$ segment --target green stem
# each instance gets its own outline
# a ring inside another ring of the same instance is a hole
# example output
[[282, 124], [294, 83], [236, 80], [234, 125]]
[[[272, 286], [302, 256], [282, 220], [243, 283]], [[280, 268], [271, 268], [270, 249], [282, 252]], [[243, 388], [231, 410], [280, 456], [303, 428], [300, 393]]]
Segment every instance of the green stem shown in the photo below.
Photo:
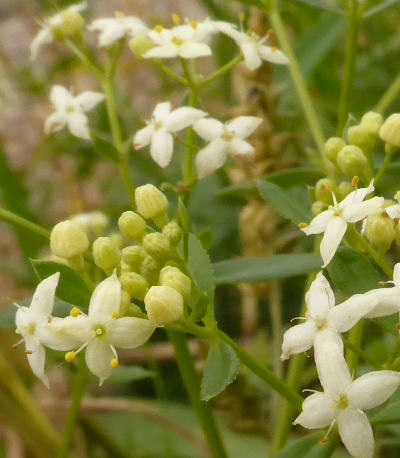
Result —
[[157, 60], [155, 59], [151, 62], [155, 65], [162, 71], [167, 75], [179, 83], [183, 85], [188, 86], [189, 84], [188, 80], [175, 73], [175, 72], [165, 65], [163, 64], [161, 60]]
[[392, 369], [393, 363], [398, 355], [400, 350], [400, 336], [398, 336], [396, 342], [396, 343], [392, 351], [384, 365], [384, 368], [388, 369]]
[[81, 363], [75, 376], [71, 400], [71, 404], [68, 412], [65, 424], [63, 437], [61, 446], [57, 454], [57, 458], [67, 458], [69, 455], [75, 431], [79, 416], [81, 401], [86, 388], [88, 376], [86, 368]]
[[379, 370], [381, 370], [385, 367], [381, 364], [364, 351], [357, 346], [351, 341], [342, 337], [345, 347], [353, 352], [354, 352], [366, 362], [370, 364], [372, 366]]
[[20, 227], [38, 235], [48, 240], [50, 239], [50, 231], [22, 217], [17, 215], [11, 211], [1, 208], [0, 209], [0, 219], [15, 226]]
[[65, 44], [88, 68], [99, 80], [102, 80], [104, 77], [102, 70], [94, 63], [92, 61], [88, 55], [77, 46], [74, 42], [67, 38], [64, 42]]
[[359, 5], [357, 0], [350, 0], [351, 4], [349, 8], [348, 17], [349, 24], [348, 25], [348, 30], [346, 46], [345, 65], [344, 73], [339, 102], [339, 109], [337, 131], [338, 136], [342, 136], [343, 130], [346, 123], [349, 109], [349, 100], [355, 77], [357, 53], [357, 43], [360, 25]]
[[200, 384], [193, 362], [193, 358], [189, 351], [185, 335], [174, 331], [169, 330], [167, 333], [170, 340], [174, 347], [177, 361], [185, 387], [190, 399], [192, 405], [196, 413], [211, 451], [213, 457], [218, 458], [224, 458], [228, 456], [224, 448], [213, 414], [210, 404], [200, 400]]
[[352, 348], [347, 351], [346, 356], [346, 360], [351, 373], [356, 374], [358, 368], [359, 360], [359, 353], [356, 351], [354, 351], [354, 348], [361, 349], [362, 345], [363, 325], [363, 321], [360, 321], [353, 327], [349, 333], [348, 343]]
[[387, 151], [386, 150], [384, 160], [381, 166], [375, 176], [374, 183], [374, 184], [376, 187], [383, 175], [391, 161], [393, 155], [393, 151], [391, 150]]
[[240, 54], [239, 55], [235, 57], [230, 61], [214, 73], [206, 78], [202, 81], [201, 86], [205, 86], [222, 76], [226, 73], [232, 69], [237, 65], [243, 60], [243, 56], [244, 55]]
[[391, 105], [398, 95], [400, 91], [400, 73], [393, 81], [384, 93], [376, 105], [374, 109], [377, 112], [383, 114], [387, 109]]

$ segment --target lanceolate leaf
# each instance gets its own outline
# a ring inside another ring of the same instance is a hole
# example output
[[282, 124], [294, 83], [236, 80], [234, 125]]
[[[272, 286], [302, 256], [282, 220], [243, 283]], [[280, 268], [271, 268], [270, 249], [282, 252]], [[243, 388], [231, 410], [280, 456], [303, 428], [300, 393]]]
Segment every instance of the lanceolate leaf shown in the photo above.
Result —
[[299, 3], [317, 9], [333, 13], [338, 15], [345, 16], [345, 12], [341, 10], [342, 9], [330, 5], [324, 0], [290, 0], [295, 3]]
[[92, 133], [93, 145], [94, 149], [96, 153], [114, 162], [119, 162], [119, 156], [118, 152], [115, 147], [110, 141], [103, 138]]

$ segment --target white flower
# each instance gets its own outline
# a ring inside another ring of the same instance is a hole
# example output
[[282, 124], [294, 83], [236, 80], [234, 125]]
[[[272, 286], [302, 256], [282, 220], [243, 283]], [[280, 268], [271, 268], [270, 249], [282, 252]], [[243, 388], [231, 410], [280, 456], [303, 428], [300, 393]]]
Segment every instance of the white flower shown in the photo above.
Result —
[[384, 209], [391, 219], [399, 219], [400, 217], [400, 191], [399, 191], [395, 194], [394, 198], [397, 202], [397, 204], [394, 204], [389, 206], [385, 208]]
[[197, 153], [196, 164], [198, 171], [199, 178], [203, 178], [223, 166], [229, 155], [249, 155], [254, 153], [254, 147], [244, 140], [252, 134], [262, 122], [261, 118], [250, 116], [240, 116], [224, 124], [217, 120], [212, 118], [202, 119], [196, 122], [193, 127], [197, 134], [205, 140], [210, 141], [208, 145]]
[[209, 37], [210, 34], [216, 31], [213, 21], [205, 21], [201, 23], [193, 22], [187, 24], [179, 25], [170, 29], [166, 29], [158, 25], [152, 30], [148, 32], [149, 38], [154, 42], [155, 46], [143, 55], [144, 58], [169, 58], [180, 57], [184, 59], [195, 58], [207, 56], [212, 54], [211, 48], [205, 42]]
[[281, 360], [289, 359], [290, 355], [300, 353], [306, 351], [311, 348], [317, 335], [322, 331], [328, 329], [337, 334], [348, 331], [366, 314], [376, 305], [377, 301], [376, 297], [360, 294], [354, 295], [344, 302], [335, 306], [335, 298], [329, 283], [320, 271], [305, 296], [307, 309], [305, 321], [304, 323], [294, 326], [286, 331], [283, 338], [282, 351]]
[[322, 428], [332, 425], [337, 422], [340, 436], [349, 453], [356, 458], [372, 458], [374, 451], [374, 439], [372, 429], [367, 417], [363, 411], [374, 408], [385, 402], [397, 389], [400, 383], [400, 373], [387, 370], [370, 372], [353, 381], [343, 356], [343, 345], [339, 337], [326, 331], [319, 335], [316, 345], [316, 359], [317, 369], [324, 392], [316, 392], [304, 400], [301, 414], [293, 422], [309, 429]]
[[173, 150], [173, 138], [172, 134], [186, 128], [207, 114], [203, 111], [189, 107], [181, 107], [171, 111], [171, 104], [167, 102], [156, 104], [152, 117], [147, 126], [136, 133], [133, 140], [134, 147], [138, 149], [151, 144], [150, 151], [152, 157], [157, 164], [164, 168], [168, 166], [172, 158]]
[[132, 16], [126, 16], [122, 13], [116, 12], [114, 18], [103, 18], [93, 21], [88, 27], [89, 30], [94, 31], [100, 31], [99, 40], [99, 46], [108, 47], [120, 39], [126, 36], [133, 37], [140, 34], [147, 34], [148, 30], [143, 21], [136, 17]]
[[100, 236], [104, 231], [109, 222], [108, 218], [105, 214], [100, 211], [92, 211], [94, 212], [82, 213], [77, 214], [70, 218], [71, 221], [76, 224], [89, 236], [95, 235]]
[[314, 218], [309, 225], [300, 225], [301, 230], [307, 235], [318, 234], [324, 232], [320, 247], [321, 256], [324, 263], [322, 267], [326, 267], [332, 259], [347, 229], [347, 224], [360, 221], [381, 208], [384, 201], [383, 197], [374, 197], [368, 200], [364, 201], [365, 197], [369, 194], [374, 191], [373, 179], [367, 188], [363, 188], [357, 189], [349, 194], [338, 204], [333, 193], [334, 204]]
[[247, 66], [252, 72], [261, 66], [262, 60], [277, 64], [288, 64], [289, 60], [283, 52], [274, 47], [270, 47], [265, 44], [269, 37], [269, 33], [261, 39], [256, 33], [248, 31], [247, 33], [238, 30], [233, 24], [225, 23], [219, 23], [218, 27], [220, 31], [233, 39], [241, 49]]
[[140, 318], [130, 317], [118, 318], [120, 306], [121, 286], [115, 272], [111, 276], [99, 283], [92, 295], [87, 315], [71, 316], [64, 319], [62, 323], [58, 323], [58, 333], [66, 339], [71, 337], [71, 349], [76, 348], [75, 341], [79, 337], [81, 346], [78, 351], [86, 348], [85, 357], [87, 366], [92, 373], [99, 377], [101, 385], [111, 373], [112, 369], [118, 365], [118, 357], [115, 348], [135, 348], [146, 342], [152, 336], [156, 326], [148, 320]]
[[71, 134], [77, 137], [89, 140], [90, 136], [87, 117], [84, 113], [94, 108], [99, 103], [104, 100], [105, 96], [101, 93], [90, 91], [83, 92], [75, 96], [61, 85], [56, 85], [51, 88], [50, 99], [55, 111], [46, 120], [44, 130], [46, 134], [61, 130], [67, 125]]
[[63, 16], [66, 13], [79, 13], [84, 10], [88, 7], [86, 1], [81, 3], [72, 5], [60, 12], [51, 17], [45, 19], [42, 27], [33, 40], [30, 48], [31, 54], [30, 59], [34, 60], [37, 58], [40, 48], [44, 45], [52, 42], [54, 38], [52, 32], [52, 28], [56, 27], [62, 24]]

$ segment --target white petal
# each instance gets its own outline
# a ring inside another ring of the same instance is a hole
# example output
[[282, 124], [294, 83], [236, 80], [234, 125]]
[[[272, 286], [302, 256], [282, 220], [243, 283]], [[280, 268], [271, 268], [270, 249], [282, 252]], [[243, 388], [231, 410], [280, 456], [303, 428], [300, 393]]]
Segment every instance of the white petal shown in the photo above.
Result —
[[228, 131], [241, 138], [244, 139], [248, 137], [254, 133], [254, 132], [262, 122], [262, 118], [257, 117], [253, 116], [239, 116], [230, 121], [226, 124]]
[[26, 345], [26, 351], [32, 353], [28, 353], [27, 356], [28, 361], [33, 372], [44, 384], [49, 389], [49, 384], [48, 379], [44, 372], [45, 366], [45, 348], [41, 345], [37, 339], [31, 337], [25, 341]]
[[349, 330], [363, 317], [375, 307], [377, 303], [377, 299], [373, 295], [358, 294], [349, 298], [349, 299], [329, 310], [327, 317], [328, 325], [331, 329], [341, 333]]
[[338, 427], [340, 436], [348, 452], [355, 458], [372, 458], [374, 453], [374, 440], [371, 426], [364, 412], [349, 408], [340, 412], [337, 418]]
[[129, 31], [129, 35], [133, 37], [139, 34], [143, 34], [146, 35], [148, 31], [148, 29], [144, 22], [140, 19], [136, 17], [132, 16], [131, 16], [124, 18], [124, 22], [125, 26]]
[[223, 134], [223, 124], [219, 121], [215, 119], [209, 118], [205, 118], [197, 121], [193, 126], [193, 128], [198, 135], [205, 140], [211, 141], [219, 137]]
[[385, 208], [386, 213], [388, 214], [390, 218], [395, 219], [396, 219], [400, 218], [400, 205], [398, 204], [394, 204], [396, 205], [392, 205]]
[[92, 21], [86, 28], [90, 31], [96, 31], [104, 29], [108, 27], [108, 26], [116, 21], [114, 18], [102, 18]]
[[241, 156], [250, 155], [254, 154], [254, 148], [251, 144], [246, 141], [239, 138], [233, 138], [229, 143], [229, 147], [228, 152], [233, 155], [237, 155]]
[[116, 22], [109, 23], [107, 27], [102, 30], [99, 36], [99, 46], [106, 47], [110, 46], [117, 41], [122, 38], [126, 34], [126, 30], [119, 22], [115, 21]]
[[370, 295], [376, 298], [377, 302], [370, 312], [364, 315], [365, 318], [372, 318], [385, 316], [393, 314], [400, 311], [400, 287], [395, 287], [393, 288], [384, 288], [371, 290], [366, 293], [366, 295]]
[[46, 346], [54, 350], [65, 351], [74, 350], [80, 347], [91, 339], [92, 335], [91, 332], [90, 321], [87, 316], [81, 316], [75, 317], [69, 316], [65, 318], [58, 318], [54, 317], [50, 323], [38, 327], [37, 332], [38, 339]]
[[400, 385], [400, 373], [398, 372], [387, 370], [381, 370], [368, 373], [363, 375], [354, 381], [348, 388], [346, 392], [351, 406], [362, 410], [366, 410], [374, 408], [382, 404], [390, 397], [391, 397]]
[[61, 273], [57, 272], [39, 283], [33, 295], [30, 307], [30, 312], [43, 318], [50, 316], [52, 312], [54, 304], [55, 293], [59, 280], [60, 274]]
[[339, 335], [329, 330], [324, 330], [317, 333], [314, 340], [314, 356], [319, 378], [326, 394], [333, 396], [344, 391], [352, 382], [351, 376], [343, 354], [343, 343]]
[[166, 44], [168, 45], [157, 46], [151, 49], [141, 56], [144, 58], [173, 58], [178, 56], [178, 49], [176, 45], [170, 44]]
[[94, 107], [105, 99], [105, 95], [101, 93], [92, 91], [85, 91], [77, 96], [76, 98], [75, 96], [75, 102], [77, 102], [80, 108], [84, 111], [88, 111], [94, 108]]
[[276, 64], [287, 65], [289, 62], [289, 60], [285, 54], [281, 51], [273, 47], [265, 46], [262, 45], [258, 47], [258, 51], [263, 60]]
[[326, 267], [332, 259], [335, 254], [338, 247], [347, 229], [347, 224], [345, 220], [340, 217], [335, 216], [331, 218], [327, 226], [323, 237], [320, 246], [320, 252], [324, 263], [322, 267]]
[[339, 207], [342, 209], [349, 204], [359, 203], [363, 201], [367, 195], [368, 195], [374, 191], [374, 180], [372, 180], [367, 188], [360, 188], [355, 190], [347, 195], [344, 200], [340, 202]]
[[47, 135], [52, 134], [50, 133], [56, 132], [64, 128], [68, 120], [66, 113], [61, 111], [57, 111], [53, 113], [45, 120], [44, 129], [44, 133]]
[[36, 59], [38, 55], [40, 48], [44, 45], [50, 43], [53, 39], [52, 34], [49, 28], [47, 27], [43, 27], [37, 34], [32, 41], [30, 47], [30, 58], [32, 61]]
[[[24, 328], [28, 326], [31, 320], [30, 310], [28, 307], [22, 306], [18, 308], [15, 317], [16, 328]], [[21, 334], [23, 334], [22, 331]]]
[[252, 71], [256, 70], [262, 64], [262, 60], [258, 52], [257, 46], [255, 42], [251, 41], [245, 41], [240, 45], [245, 61], [247, 67]]
[[204, 117], [207, 113], [201, 110], [189, 107], [181, 107], [172, 111], [164, 120], [164, 125], [168, 130], [172, 132], [176, 132], [181, 130], [193, 124], [200, 119]]
[[64, 87], [60, 85], [53, 85], [50, 94], [50, 100], [54, 107], [58, 110], [62, 110], [66, 108], [71, 102], [73, 98], [72, 94]]
[[111, 276], [107, 278], [97, 285], [92, 295], [89, 306], [88, 314], [92, 322], [98, 320], [102, 322], [106, 321], [112, 318], [113, 314], [119, 314], [120, 305], [121, 286], [115, 271]]
[[196, 157], [196, 165], [198, 172], [199, 180], [211, 174], [218, 169], [223, 166], [227, 158], [227, 152], [229, 144], [225, 141], [219, 138], [217, 138], [209, 143], [206, 147], [199, 151]]
[[396, 263], [394, 267], [393, 280], [393, 281], [396, 286], [400, 286], [400, 263]]
[[334, 419], [334, 409], [332, 408], [333, 404], [332, 398], [321, 392], [316, 392], [305, 399], [302, 406], [302, 413], [297, 417], [293, 423], [294, 425], [299, 424], [306, 428], [310, 429], [323, 428], [330, 425]]
[[342, 216], [347, 222], [354, 223], [359, 221], [383, 208], [384, 202], [384, 197], [374, 197], [366, 201], [354, 204], [350, 204], [342, 211]]
[[162, 128], [155, 131], [152, 137], [150, 152], [153, 159], [160, 167], [164, 168], [168, 166], [172, 158], [173, 150], [173, 139], [172, 134]]
[[182, 44], [179, 48], [178, 53], [181, 58], [188, 59], [208, 56], [212, 54], [211, 48], [207, 44], [203, 43], [192, 42], [188, 42]]
[[68, 117], [68, 127], [71, 134], [75, 136], [86, 140], [90, 140], [90, 133], [88, 125], [88, 119], [86, 115], [80, 112], [72, 112]]
[[327, 210], [322, 212], [313, 219], [306, 227], [301, 229], [306, 235], [310, 235], [319, 234], [325, 231], [328, 224], [334, 216], [334, 210]]
[[158, 104], [157, 104], [153, 112], [152, 118], [153, 117], [155, 121], [159, 122], [163, 122], [168, 115], [169, 115], [171, 110], [171, 106], [170, 102], [162, 102]]
[[312, 320], [307, 320], [306, 322], [292, 327], [287, 330], [284, 334], [283, 338], [281, 360], [285, 360], [289, 358], [292, 354], [297, 354], [308, 350], [312, 347], [313, 341], [317, 331], [315, 324]]
[[150, 124], [138, 131], [136, 133], [133, 140], [133, 144], [135, 149], [139, 149], [150, 144], [152, 140], [152, 136], [154, 132], [154, 128], [153, 124]]
[[89, 343], [86, 349], [85, 356], [86, 363], [90, 371], [100, 379], [100, 386], [105, 379], [109, 377], [112, 371], [111, 360], [115, 357], [113, 352], [109, 344], [105, 340], [101, 339], [95, 339]]
[[314, 281], [312, 282], [310, 287], [305, 296], [305, 299], [307, 307], [307, 311], [310, 316], [314, 318], [317, 317], [324, 318], [327, 313], [329, 308], [333, 307], [335, 304], [335, 298], [333, 292], [329, 283], [322, 273], [323, 272], [319, 272]]
[[153, 323], [146, 319], [131, 317], [124, 317], [117, 319], [110, 323], [107, 328], [107, 339], [111, 344], [117, 348], [135, 348], [145, 343], [151, 336], [156, 328]]
[[69, 6], [66, 10], [75, 13], [79, 13], [83, 11], [87, 8], [87, 2], [83, 1], [85, 2], [83, 2]]
[[247, 34], [244, 33], [237, 30], [237, 26], [234, 24], [229, 23], [224, 21], [216, 21], [215, 24], [216, 28], [222, 33], [228, 36], [233, 39], [237, 42], [239, 43], [244, 40], [247, 39]]

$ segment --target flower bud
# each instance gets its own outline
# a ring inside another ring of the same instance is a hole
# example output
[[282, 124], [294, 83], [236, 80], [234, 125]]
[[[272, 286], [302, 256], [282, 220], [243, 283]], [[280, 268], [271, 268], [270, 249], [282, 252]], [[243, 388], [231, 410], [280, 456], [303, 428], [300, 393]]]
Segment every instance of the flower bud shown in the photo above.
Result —
[[395, 226], [396, 242], [399, 247], [400, 245], [400, 220], [396, 220], [398, 221], [395, 221]]
[[106, 215], [99, 211], [93, 211], [95, 212], [83, 213], [75, 215], [71, 218], [71, 221], [80, 226], [83, 231], [89, 236], [93, 235], [98, 237], [102, 235], [104, 231], [108, 224], [108, 219]]
[[144, 299], [145, 307], [150, 321], [152, 321], [157, 325], [161, 326], [179, 320], [183, 318], [184, 303], [182, 295], [177, 291], [175, 289], [168, 286], [152, 286]]
[[135, 240], [140, 242], [144, 236], [146, 232], [146, 224], [143, 218], [138, 214], [132, 211], [125, 211], [120, 217], [118, 221], [119, 228], [122, 234], [126, 237], [130, 239]]
[[368, 161], [362, 150], [358, 147], [354, 145], [349, 145], [342, 148], [337, 157], [337, 164], [343, 173], [347, 176], [363, 175], [365, 170], [368, 166]]
[[120, 300], [120, 304], [119, 317], [122, 317], [127, 315], [128, 309], [131, 303], [131, 298], [129, 294], [124, 290], [122, 288], [121, 293]]
[[145, 35], [137, 35], [129, 41], [129, 46], [131, 50], [135, 55], [137, 58], [141, 58], [145, 53], [154, 47], [154, 43]]
[[376, 112], [370, 111], [366, 113], [365, 113], [362, 118], [360, 124], [361, 127], [372, 136], [377, 137], [379, 133], [379, 131], [383, 123], [383, 119], [381, 114], [380, 114]]
[[133, 298], [139, 300], [143, 300], [149, 288], [146, 279], [142, 276], [134, 272], [128, 272], [120, 275], [120, 282], [123, 289]]
[[144, 218], [148, 219], [152, 219], [163, 213], [167, 210], [168, 206], [168, 201], [165, 195], [154, 186], [151, 184], [146, 184], [146, 185], [136, 188], [135, 193], [135, 199], [138, 211]]
[[66, 10], [59, 14], [59, 21], [55, 24], [51, 25], [51, 32], [55, 40], [62, 40], [66, 38], [75, 36], [80, 34], [85, 22], [82, 16], [78, 13], [72, 11]]
[[384, 122], [379, 131], [379, 135], [381, 139], [390, 145], [396, 148], [400, 148], [400, 113], [393, 114]]
[[55, 225], [51, 233], [50, 240], [50, 247], [53, 254], [62, 258], [72, 258], [82, 254], [89, 248], [89, 241], [84, 231], [76, 224], [68, 220], [66, 220]]
[[322, 212], [323, 211], [327, 209], [327, 205], [325, 202], [319, 201], [317, 201], [313, 203], [311, 209], [313, 215], [316, 216]]
[[141, 268], [141, 275], [145, 277], [149, 284], [157, 284], [159, 276], [160, 269], [160, 265], [158, 261], [153, 257], [150, 255], [146, 255], [146, 256], [142, 263]]
[[338, 137], [331, 137], [325, 142], [324, 149], [324, 153], [327, 158], [332, 162], [336, 162], [336, 160], [337, 156], [340, 151], [346, 144], [345, 142], [342, 138]]
[[338, 196], [339, 200], [343, 200], [347, 195], [354, 191], [354, 188], [350, 182], [344, 181], [338, 185]]
[[131, 246], [125, 247], [122, 251], [121, 260], [129, 266], [131, 271], [139, 272], [144, 259], [146, 255], [146, 253], [141, 246]]
[[168, 286], [173, 288], [177, 290], [182, 296], [185, 302], [189, 301], [191, 290], [191, 279], [186, 275], [182, 271], [176, 267], [171, 266], [167, 266], [160, 270], [160, 277], [159, 281], [161, 286]]
[[100, 237], [94, 241], [92, 249], [95, 264], [100, 268], [106, 272], [107, 274], [112, 273], [113, 269], [117, 267], [120, 262], [121, 254], [119, 249], [112, 240], [108, 237]]
[[336, 192], [336, 187], [335, 183], [331, 180], [327, 178], [319, 179], [315, 186], [315, 193], [316, 197], [318, 200], [329, 204], [332, 203], [332, 192]]
[[123, 241], [122, 237], [120, 233], [113, 233], [109, 235], [110, 240], [111, 239], [115, 246], [121, 249], [123, 245]]
[[376, 141], [376, 137], [367, 132], [361, 125], [354, 125], [356, 126], [349, 127], [347, 131], [348, 142], [352, 145], [358, 146], [360, 148], [364, 151], [368, 151], [372, 150], [375, 145]]
[[369, 242], [376, 247], [379, 251], [385, 252], [389, 249], [392, 243], [396, 236], [395, 226], [393, 220], [384, 213], [380, 214], [375, 214], [368, 216], [365, 227], [365, 231], [364, 233]]
[[157, 259], [161, 260], [166, 258], [171, 255], [171, 246], [169, 240], [166, 235], [158, 232], [153, 232], [155, 233], [150, 233], [146, 235], [143, 239], [142, 245], [145, 251], [152, 256]]
[[180, 240], [181, 240], [182, 236], [182, 230], [181, 228], [176, 221], [171, 221], [163, 227], [162, 231], [164, 235], [166, 235], [172, 245], [177, 245]]

